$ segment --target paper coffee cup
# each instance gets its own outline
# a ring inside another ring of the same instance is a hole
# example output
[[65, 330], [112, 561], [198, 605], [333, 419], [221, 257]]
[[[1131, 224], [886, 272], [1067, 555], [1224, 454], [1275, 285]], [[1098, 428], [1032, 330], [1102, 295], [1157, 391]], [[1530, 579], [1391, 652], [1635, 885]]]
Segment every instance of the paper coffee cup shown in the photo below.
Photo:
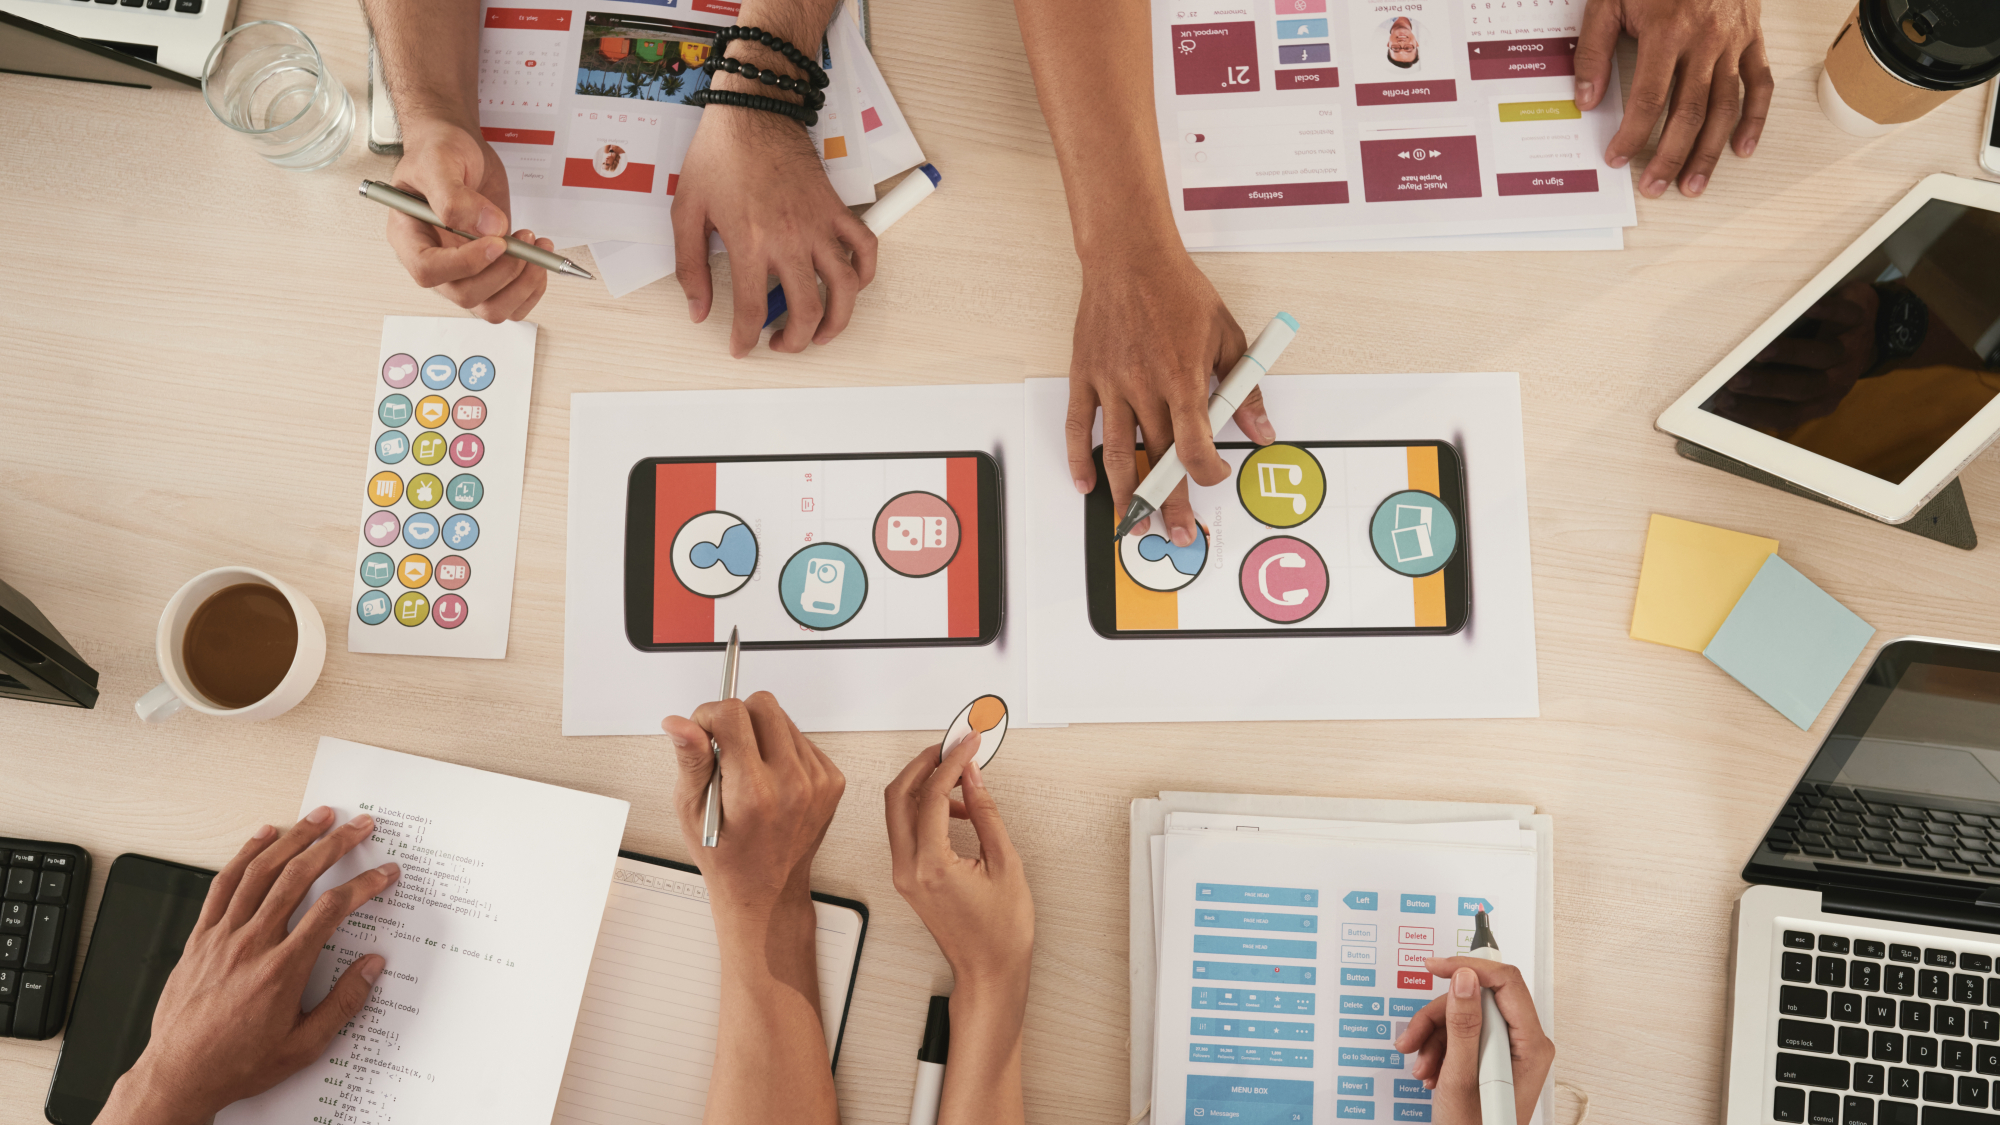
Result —
[[2000, 72], [2000, 3], [1989, 0], [1860, 0], [1845, 20], [1829, 48], [1817, 91], [1824, 114], [1841, 129], [1857, 136], [1881, 136], [1928, 113], [1963, 89], [1981, 84]]

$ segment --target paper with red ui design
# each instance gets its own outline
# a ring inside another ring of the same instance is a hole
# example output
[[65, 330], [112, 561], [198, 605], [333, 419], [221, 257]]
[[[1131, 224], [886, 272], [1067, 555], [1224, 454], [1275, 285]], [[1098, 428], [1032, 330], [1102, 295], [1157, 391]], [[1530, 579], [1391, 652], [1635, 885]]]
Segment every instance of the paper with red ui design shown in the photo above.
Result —
[[1622, 113], [1616, 80], [1598, 108], [1584, 113], [1573, 101], [1575, 48], [1585, 0], [1232, 0], [1194, 3], [1153, 0], [1155, 90], [1165, 164], [1177, 223], [1188, 249], [1226, 249], [1373, 239], [1619, 228], [1637, 222], [1629, 171], [1606, 166], [1602, 158]]

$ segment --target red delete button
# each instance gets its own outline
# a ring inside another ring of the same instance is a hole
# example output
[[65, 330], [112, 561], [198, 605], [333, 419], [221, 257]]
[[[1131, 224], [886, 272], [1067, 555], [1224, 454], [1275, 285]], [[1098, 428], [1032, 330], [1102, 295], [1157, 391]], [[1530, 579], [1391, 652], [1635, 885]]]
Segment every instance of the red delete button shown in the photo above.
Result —
[[1283, 90], [1309, 88], [1333, 88], [1339, 86], [1338, 68], [1333, 67], [1307, 69], [1281, 70], [1275, 72], [1275, 85], [1277, 89]]
[[1471, 78], [1477, 80], [1570, 75], [1574, 74], [1574, 55], [1577, 39], [1570, 37], [1476, 42], [1467, 45]]
[[1189, 211], [1239, 208], [1341, 204], [1349, 202], [1348, 184], [1344, 181], [1334, 181], [1183, 189], [1184, 208]]
[[1397, 973], [1397, 988], [1424, 991], [1430, 991], [1434, 986], [1434, 979], [1432, 974], [1428, 972], [1411, 972], [1405, 971]]
[[1527, 173], [1502, 173], [1497, 176], [1497, 192], [1501, 196], [1578, 193], [1592, 193], [1598, 190], [1597, 172], [1593, 169], [1549, 171]]

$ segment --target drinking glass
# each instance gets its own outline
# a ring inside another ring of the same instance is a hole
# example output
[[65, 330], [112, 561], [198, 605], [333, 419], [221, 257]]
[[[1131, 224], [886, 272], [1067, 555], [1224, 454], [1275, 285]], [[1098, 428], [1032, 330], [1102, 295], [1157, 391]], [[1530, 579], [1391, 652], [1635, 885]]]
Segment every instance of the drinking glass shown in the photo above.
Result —
[[302, 30], [285, 22], [264, 20], [241, 24], [222, 38], [210, 52], [203, 73], [204, 100], [219, 121], [248, 138], [266, 160], [282, 168], [311, 172], [333, 163], [344, 153], [356, 122], [353, 103], [343, 84], [327, 69], [315, 45]]

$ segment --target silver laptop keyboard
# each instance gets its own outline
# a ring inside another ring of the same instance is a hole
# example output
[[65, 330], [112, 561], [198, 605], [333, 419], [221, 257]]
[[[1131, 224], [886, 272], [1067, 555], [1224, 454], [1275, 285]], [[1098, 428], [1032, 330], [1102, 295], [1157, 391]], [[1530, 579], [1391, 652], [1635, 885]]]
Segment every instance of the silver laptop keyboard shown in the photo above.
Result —
[[1858, 937], [1865, 925], [1782, 929], [1777, 936], [1778, 985], [1773, 1120], [1808, 1125], [2000, 1125], [2000, 981], [1992, 955], [1931, 937], [1905, 944], [1877, 929]]

